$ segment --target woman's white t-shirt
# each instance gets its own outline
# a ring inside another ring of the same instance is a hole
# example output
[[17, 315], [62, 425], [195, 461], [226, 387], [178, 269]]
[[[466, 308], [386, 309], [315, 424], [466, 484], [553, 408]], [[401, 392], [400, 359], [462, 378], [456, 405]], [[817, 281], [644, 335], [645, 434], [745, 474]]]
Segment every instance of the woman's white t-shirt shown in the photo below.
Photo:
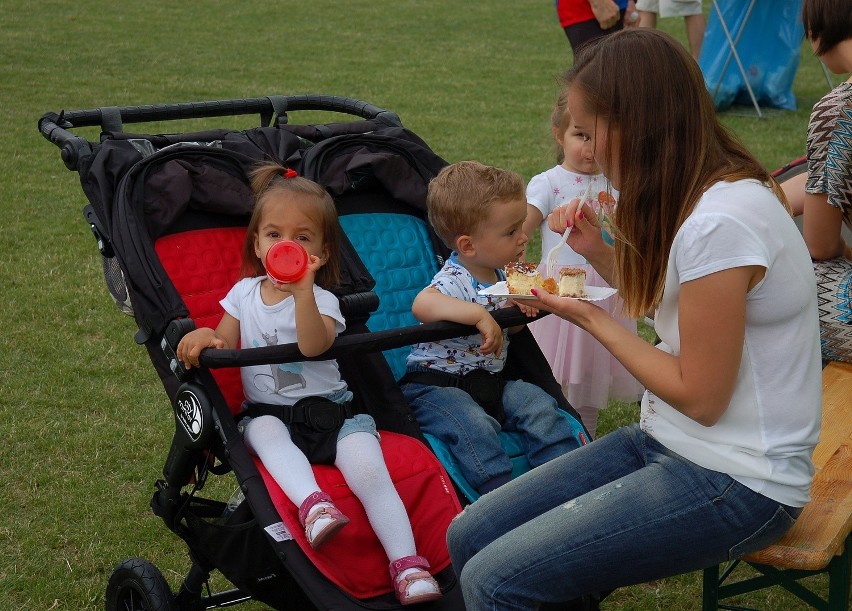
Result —
[[679, 355], [678, 304], [681, 284], [722, 270], [751, 265], [766, 267], [765, 278], [747, 294], [745, 335], [741, 362], [733, 396], [727, 410], [716, 424], [708, 428], [691, 419], [646, 390], [641, 404], [640, 428], [667, 447], [702, 467], [725, 473], [759, 493], [790, 506], [803, 506], [809, 499], [809, 489], [814, 470], [811, 457], [819, 435], [821, 420], [821, 368], [816, 288], [810, 258], [802, 237], [789, 215], [770, 190], [753, 179], [730, 183], [720, 182], [709, 188], [675, 237], [670, 254], [663, 298], [655, 316], [655, 329], [661, 340], [658, 349]]

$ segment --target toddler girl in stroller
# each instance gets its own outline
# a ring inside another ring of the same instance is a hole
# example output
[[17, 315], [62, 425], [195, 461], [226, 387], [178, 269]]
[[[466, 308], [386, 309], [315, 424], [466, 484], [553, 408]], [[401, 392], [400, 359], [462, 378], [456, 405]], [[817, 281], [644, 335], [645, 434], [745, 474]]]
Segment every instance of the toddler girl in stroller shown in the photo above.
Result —
[[[349, 403], [352, 396], [333, 359], [272, 366], [271, 375], [267, 365], [242, 367], [241, 375], [247, 398], [246, 415], [240, 422], [248, 448], [257, 455], [287, 496], [297, 506], [308, 544], [318, 549], [349, 522], [316, 483], [311, 463], [335, 464], [364, 508], [370, 523], [391, 562], [389, 568], [396, 594], [403, 605], [441, 598], [440, 588], [428, 571], [428, 561], [416, 553], [414, 538], [405, 508], [392, 483], [380, 449], [375, 423], [369, 414], [352, 415]], [[205, 348], [229, 348], [295, 341], [303, 355], [310, 358], [325, 352], [345, 325], [336, 297], [327, 290], [336, 283], [339, 271], [337, 215], [333, 200], [320, 185], [301, 177], [292, 177], [283, 166], [269, 162], [256, 168], [251, 175], [256, 204], [247, 230], [243, 251], [242, 278], [221, 302], [226, 312], [216, 329], [199, 328], [184, 336], [177, 348], [177, 357], [188, 366], [198, 366], [200, 353]], [[296, 240], [310, 253], [307, 274], [295, 281], [277, 285], [267, 278], [263, 262], [270, 247], [281, 240]], [[275, 384], [257, 384], [264, 377], [274, 380]]]

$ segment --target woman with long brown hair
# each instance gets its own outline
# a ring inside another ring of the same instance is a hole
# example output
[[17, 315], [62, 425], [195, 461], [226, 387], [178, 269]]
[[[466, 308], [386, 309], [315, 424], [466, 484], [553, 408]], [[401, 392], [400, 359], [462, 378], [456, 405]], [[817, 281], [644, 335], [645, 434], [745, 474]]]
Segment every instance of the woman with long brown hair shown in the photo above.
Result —
[[815, 286], [808, 253], [778, 186], [753, 156], [719, 123], [699, 67], [678, 42], [662, 32], [644, 29], [622, 31], [588, 44], [566, 76], [570, 113], [592, 142], [596, 161], [621, 195], [612, 222], [614, 246], [604, 243], [597, 217], [576, 199], [548, 216], [549, 229], [560, 232], [573, 225], [568, 242], [620, 293], [629, 316], [653, 315], [660, 343], [655, 347], [630, 332], [592, 302], [543, 294], [530, 305], [559, 315], [594, 335], [645, 387], [639, 423], [624, 427], [527, 473], [470, 505], [451, 525], [447, 539], [468, 609], [537, 609], [541, 603], [566, 600], [699, 569], [753, 552], [777, 540], [793, 523], [807, 501], [813, 470], [811, 456], [820, 428], [821, 374]]

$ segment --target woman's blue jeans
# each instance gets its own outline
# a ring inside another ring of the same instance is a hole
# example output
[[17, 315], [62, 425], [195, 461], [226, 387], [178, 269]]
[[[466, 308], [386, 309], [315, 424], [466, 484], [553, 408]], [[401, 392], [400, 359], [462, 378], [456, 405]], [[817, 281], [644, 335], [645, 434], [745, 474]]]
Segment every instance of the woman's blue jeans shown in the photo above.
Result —
[[801, 509], [786, 507], [743, 486], [725, 474], [704, 469], [671, 452], [644, 433], [635, 424], [616, 431], [526, 473], [468, 506], [450, 525], [447, 537], [453, 565], [460, 579], [467, 610], [536, 610], [540, 603], [565, 601], [623, 586], [689, 572], [736, 558], [776, 541], [793, 524]]

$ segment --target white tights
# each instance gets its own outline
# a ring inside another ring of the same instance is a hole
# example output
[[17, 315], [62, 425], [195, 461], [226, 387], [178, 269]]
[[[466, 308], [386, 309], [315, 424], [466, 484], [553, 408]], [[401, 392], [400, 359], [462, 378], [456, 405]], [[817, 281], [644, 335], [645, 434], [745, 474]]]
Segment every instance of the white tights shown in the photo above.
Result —
[[[340, 471], [352, 491], [363, 505], [369, 521], [390, 561], [416, 554], [414, 539], [406, 510], [390, 478], [378, 441], [373, 434], [365, 432], [354, 432], [338, 441], [335, 465]], [[310, 494], [320, 491], [310, 464], [302, 452], [292, 441], [288, 430], [281, 420], [273, 416], [261, 416], [250, 420], [246, 428], [244, 438], [250, 451], [256, 454], [289, 499], [299, 507]]]

